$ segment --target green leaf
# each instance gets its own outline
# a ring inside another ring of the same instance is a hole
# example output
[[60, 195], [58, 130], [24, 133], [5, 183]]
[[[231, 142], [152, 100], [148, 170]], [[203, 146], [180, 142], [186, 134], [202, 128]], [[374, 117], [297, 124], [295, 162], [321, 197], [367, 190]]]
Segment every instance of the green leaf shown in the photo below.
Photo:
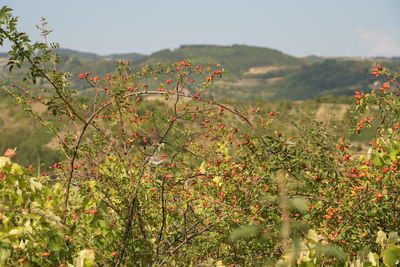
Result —
[[377, 235], [376, 241], [375, 241], [376, 243], [381, 245], [383, 249], [383, 247], [387, 244], [387, 237], [386, 233], [381, 230], [380, 230]]
[[11, 253], [11, 246], [9, 244], [2, 242], [0, 242], [0, 264], [2, 264], [6, 262], [6, 260], [10, 257]]
[[252, 237], [256, 236], [259, 232], [260, 230], [257, 226], [253, 225], [248, 225], [250, 226], [244, 226], [237, 229], [233, 231], [233, 232], [231, 235], [232, 239], [235, 240], [239, 239]]
[[11, 169], [10, 173], [14, 175], [22, 176], [24, 173], [23, 168], [19, 165], [15, 163], [13, 163], [11, 167]]
[[384, 165], [384, 161], [377, 151], [373, 151], [372, 155], [372, 159], [371, 160], [372, 164], [376, 166], [381, 167]]
[[201, 173], [204, 173], [206, 169], [206, 162], [205, 164], [204, 160], [200, 166], [200, 168], [199, 168]]
[[396, 158], [399, 151], [397, 150], [391, 150], [389, 154], [390, 159], [394, 162], [395, 160], [396, 162]]
[[400, 246], [390, 246], [389, 249], [382, 251], [383, 260], [384, 264], [385, 264], [390, 267], [394, 266], [400, 259]]
[[397, 232], [390, 232], [388, 238], [388, 245], [392, 245], [398, 243], [400, 240], [400, 238]]
[[378, 258], [378, 262], [379, 262], [379, 258], [377, 254], [375, 253], [369, 252], [368, 257], [369, 262], [373, 265], [371, 266], [377, 266], [377, 262], [375, 256], [375, 254]]
[[99, 226], [103, 229], [107, 227], [108, 225], [107, 221], [103, 220], [99, 220], [98, 222]]
[[315, 230], [311, 229], [310, 229], [308, 233], [308, 236], [307, 236], [309, 240], [313, 240], [314, 242], [318, 242], [319, 240], [318, 234], [317, 234]]
[[299, 265], [299, 267], [312, 267], [316, 266], [314, 263], [309, 261], [307, 262], [302, 261]]
[[92, 250], [85, 249], [81, 251], [80, 250], [76, 265], [76, 267], [87, 267], [94, 266], [94, 256], [95, 258], [94, 251]]
[[16, 236], [20, 235], [21, 231], [20, 227], [16, 228], [13, 229], [8, 232], [8, 237], [18, 237]]
[[33, 192], [36, 192], [36, 188], [37, 189], [40, 191], [42, 189], [42, 185], [38, 180], [37, 178], [31, 178], [30, 181], [30, 186]]
[[11, 162], [10, 158], [6, 157], [0, 157], [0, 170], [4, 169], [6, 166], [11, 165]]
[[48, 244], [49, 248], [53, 251], [59, 251], [61, 250], [64, 243], [64, 238], [58, 235], [53, 235], [50, 239]]
[[295, 198], [292, 200], [292, 204], [301, 214], [305, 214], [306, 213], [308, 209], [307, 202], [305, 199], [299, 198]]
[[374, 256], [375, 262], [378, 264], [375, 266], [379, 267], [380, 265], [379, 261], [379, 257], [377, 253], [373, 253], [373, 258]]
[[331, 256], [341, 260], [346, 258], [346, 256], [342, 249], [333, 245], [317, 245], [315, 248], [316, 251], [327, 256]]

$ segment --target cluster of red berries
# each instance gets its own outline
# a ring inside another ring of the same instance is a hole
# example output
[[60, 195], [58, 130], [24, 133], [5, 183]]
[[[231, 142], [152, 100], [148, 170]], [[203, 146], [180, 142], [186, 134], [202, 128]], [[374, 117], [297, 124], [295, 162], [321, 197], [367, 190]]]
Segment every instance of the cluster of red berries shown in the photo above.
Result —
[[390, 88], [389, 84], [388, 83], [384, 83], [382, 87], [380, 89], [381, 92], [384, 92], [385, 90]]
[[364, 124], [367, 120], [367, 119], [365, 116], [361, 121], [357, 123], [357, 127], [358, 125], [357, 130], [358, 131], [360, 131], [362, 127], [363, 129], [364, 125]]
[[90, 74], [91, 76], [91, 72], [85, 72], [84, 74], [82, 73], [77, 76], [81, 79], [87, 78]]
[[379, 71], [382, 71], [382, 66], [379, 64], [375, 65], [377, 66], [377, 68], [373, 70], [370, 74], [376, 76], [376, 78], [378, 78], [380, 74], [379, 75]]
[[364, 94], [363, 92], [356, 91], [355, 94], [355, 96], [354, 96], [357, 100], [356, 104], [358, 104], [356, 105], [360, 104], [360, 100], [363, 98]]

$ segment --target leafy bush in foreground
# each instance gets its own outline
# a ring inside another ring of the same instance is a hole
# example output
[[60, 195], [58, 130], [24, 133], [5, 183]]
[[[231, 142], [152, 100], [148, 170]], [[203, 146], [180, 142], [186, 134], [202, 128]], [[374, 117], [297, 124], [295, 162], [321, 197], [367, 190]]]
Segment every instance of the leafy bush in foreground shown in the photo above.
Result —
[[[379, 91], [368, 94], [356, 92], [358, 115], [375, 108], [381, 113], [380, 118], [354, 116], [359, 121], [355, 127], [348, 127], [348, 135], [338, 136], [332, 134], [327, 124], [315, 122], [308, 126], [300, 126], [272, 111], [264, 115], [256, 108], [239, 112], [232, 105], [213, 102], [207, 98], [207, 89], [225, 73], [220, 65], [192, 65], [190, 60], [144, 67], [138, 72], [132, 72], [128, 62], [119, 62], [115, 73], [100, 77], [87, 72], [78, 77], [93, 89], [94, 100], [90, 106], [78, 99], [68, 83], [70, 74], [56, 71], [57, 56], [50, 53], [52, 47], [45, 43], [31, 43], [26, 35], [15, 30], [16, 20], [5, 6], [0, 12], [0, 45], [6, 38], [14, 44], [9, 53], [9, 71], [27, 61], [32, 66], [23, 81], [8, 83], [4, 87], [24, 109], [41, 121], [58, 140], [65, 160], [54, 163], [51, 173], [33, 174], [32, 170], [11, 163], [12, 150], [1, 158], [0, 261], [3, 265], [59, 266], [124, 265], [182, 266], [216, 264], [232, 265], [299, 264], [325, 264], [342, 266], [353, 261], [365, 261], [362, 251], [369, 247], [368, 259], [371, 263], [380, 261], [375, 255], [379, 247], [373, 241], [377, 235], [382, 248], [383, 264], [392, 265], [399, 259], [396, 234], [399, 227], [398, 169], [399, 165], [399, 89], [394, 76], [378, 65], [372, 74], [389, 79]], [[368, 154], [360, 156], [352, 152], [348, 136], [367, 127], [376, 118], [380, 122]], [[290, 136], [271, 128], [273, 122], [296, 128], [298, 135]], [[37, 78], [48, 80], [49, 88], [42, 94], [33, 94]], [[49, 119], [31, 109], [33, 103], [44, 105], [53, 117]], [[156, 112], [146, 104], [156, 98], [164, 112]], [[382, 231], [391, 232], [386, 240]], [[49, 32], [43, 27], [43, 35]]]

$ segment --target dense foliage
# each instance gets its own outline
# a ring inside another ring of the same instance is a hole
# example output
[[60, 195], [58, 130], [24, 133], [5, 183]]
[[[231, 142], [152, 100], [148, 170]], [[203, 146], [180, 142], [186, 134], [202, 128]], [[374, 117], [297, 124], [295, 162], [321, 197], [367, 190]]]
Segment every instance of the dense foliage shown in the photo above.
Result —
[[[398, 170], [400, 162], [399, 124], [400, 106], [396, 77], [378, 65], [372, 74], [387, 79], [377, 91], [355, 93], [357, 103], [353, 115], [357, 123], [343, 122], [346, 132], [339, 136], [329, 128], [330, 124], [312, 121], [307, 125], [300, 125], [272, 110], [265, 112], [255, 107], [239, 113], [231, 103], [214, 102], [208, 96], [208, 90], [226, 72], [221, 66], [212, 64], [196, 65], [189, 60], [178, 61], [168, 65], [161, 64], [147, 65], [137, 72], [132, 71], [128, 62], [119, 61], [115, 72], [99, 76], [86, 71], [78, 75], [80, 81], [90, 88], [94, 99], [89, 105], [78, 98], [68, 82], [72, 75], [57, 70], [58, 57], [50, 52], [53, 46], [46, 43], [31, 43], [26, 34], [17, 32], [15, 19], [7, 7], [0, 10], [0, 45], [7, 39], [14, 44], [9, 54], [8, 66], [10, 71], [26, 62], [30, 67], [23, 80], [6, 83], [4, 87], [25, 110], [43, 123], [59, 143], [64, 159], [54, 163], [50, 173], [36, 173], [32, 166], [25, 168], [10, 161], [16, 152], [10, 148], [0, 160], [0, 263], [4, 265], [49, 266], [129, 266], [237, 265], [241, 266], [275, 264], [308, 266], [358, 264], [384, 264], [391, 267], [400, 259], [399, 226]], [[368, 154], [356, 155], [349, 141], [349, 136], [369, 126], [377, 125]], [[44, 79], [49, 86], [45, 92], [37, 92], [35, 82]], [[162, 111], [146, 104], [151, 98], [159, 102]], [[42, 115], [33, 106], [42, 105], [52, 116]], [[277, 131], [277, 125], [284, 125], [278, 129], [292, 129], [292, 131]], [[45, 37], [49, 32], [43, 27]], [[379, 114], [374, 119], [370, 114]]]

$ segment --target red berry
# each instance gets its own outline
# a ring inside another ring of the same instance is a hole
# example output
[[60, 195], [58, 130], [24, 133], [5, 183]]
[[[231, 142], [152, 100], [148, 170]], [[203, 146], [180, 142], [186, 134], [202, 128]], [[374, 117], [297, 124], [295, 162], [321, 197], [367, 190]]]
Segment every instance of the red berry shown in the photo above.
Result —
[[95, 209], [90, 209], [92, 210], [88, 210], [88, 213], [90, 213], [94, 215], [98, 213], [99, 212]]

